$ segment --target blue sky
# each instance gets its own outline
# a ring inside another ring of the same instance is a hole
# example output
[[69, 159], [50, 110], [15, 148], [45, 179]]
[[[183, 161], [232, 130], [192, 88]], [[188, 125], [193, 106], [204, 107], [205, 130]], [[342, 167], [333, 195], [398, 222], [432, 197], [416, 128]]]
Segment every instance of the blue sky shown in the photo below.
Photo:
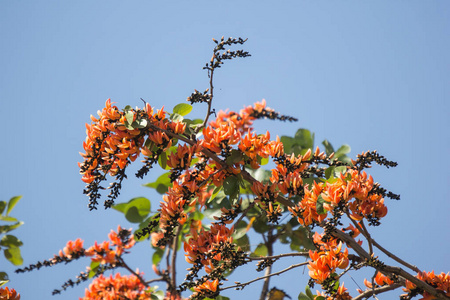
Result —
[[[450, 271], [449, 250], [449, 176], [450, 74], [450, 3], [446, 1], [285, 1], [275, 3], [271, 1], [231, 1], [216, 3], [209, 1], [0, 1], [0, 102], [4, 116], [0, 188], [3, 201], [15, 195], [24, 195], [12, 214], [26, 223], [14, 233], [24, 242], [22, 252], [26, 265], [51, 257], [70, 239], [84, 238], [86, 245], [106, 239], [107, 233], [119, 224], [130, 226], [116, 211], [89, 211], [77, 167], [85, 134], [84, 126], [109, 97], [120, 107], [141, 105], [140, 97], [157, 107], [165, 106], [168, 110], [185, 99], [195, 89], [202, 90], [207, 87], [207, 74], [201, 68], [211, 58], [212, 38], [227, 36], [248, 38], [245, 48], [253, 56], [227, 63], [215, 76], [215, 108], [237, 110], [264, 98], [270, 107], [300, 119], [294, 124], [262, 122], [256, 127], [261, 133], [269, 129], [273, 135], [293, 135], [298, 128], [307, 128], [316, 133], [316, 145], [326, 138], [334, 145], [349, 144], [352, 148], [351, 157], [366, 150], [375, 150], [400, 164], [396, 169], [373, 168], [370, 172], [376, 181], [403, 197], [399, 202], [387, 200], [389, 212], [382, 226], [373, 231], [374, 238], [401, 257], [424, 270]], [[1, 269], [10, 273], [11, 283], [26, 299], [49, 299], [52, 290], [85, 269], [86, 262], [19, 275], [13, 274], [14, 267], [0, 257]], [[140, 185], [156, 179], [159, 173], [152, 173], [143, 182], [129, 176], [119, 200], [124, 202], [135, 196], [148, 196], [156, 208], [160, 196]], [[295, 298], [308, 282], [302, 270], [296, 270], [272, 282]], [[144, 244], [137, 247], [135, 257], [130, 257], [131, 264], [152, 276], [148, 247]], [[83, 295], [85, 286], [79, 286], [51, 299], [73, 299]], [[236, 299], [261, 288], [256, 283], [241, 294], [228, 294]], [[197, 116], [202, 117], [205, 107], [195, 107]], [[247, 274], [239, 273], [232, 279], [241, 281]]]

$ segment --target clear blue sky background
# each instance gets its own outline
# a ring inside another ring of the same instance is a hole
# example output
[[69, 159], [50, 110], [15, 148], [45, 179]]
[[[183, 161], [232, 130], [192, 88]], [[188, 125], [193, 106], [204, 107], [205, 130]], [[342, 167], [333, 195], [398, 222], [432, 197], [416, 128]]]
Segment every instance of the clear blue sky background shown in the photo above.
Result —
[[[23, 1], [1, 0], [0, 7], [0, 99], [3, 122], [2, 131], [0, 196], [4, 201], [15, 195], [24, 195], [12, 214], [26, 223], [14, 233], [25, 242], [22, 251], [26, 265], [51, 257], [70, 239], [84, 238], [86, 245], [106, 239], [107, 233], [119, 224], [130, 227], [118, 212], [111, 210], [88, 211], [77, 164], [85, 135], [85, 125], [109, 97], [120, 107], [141, 105], [140, 96], [156, 107], [165, 106], [168, 110], [185, 99], [195, 89], [202, 90], [207, 87], [207, 74], [201, 68], [211, 58], [212, 37], [228, 36], [249, 38], [245, 47], [253, 57], [230, 62], [217, 72], [215, 108], [236, 110], [265, 98], [269, 106], [299, 119], [297, 124], [261, 122], [256, 128], [263, 133], [269, 128], [274, 135], [293, 135], [298, 128], [308, 128], [316, 133], [316, 145], [326, 138], [336, 146], [347, 143], [352, 147], [351, 157], [366, 150], [376, 150], [400, 164], [396, 169], [373, 168], [374, 179], [403, 197], [401, 201], [387, 200], [389, 212], [382, 226], [373, 231], [373, 238], [401, 257], [422, 269], [449, 272], [449, 192], [450, 106], [450, 1], [279, 1], [176, 1]], [[85, 268], [86, 261], [19, 275], [13, 273], [14, 267], [0, 257], [0, 269], [8, 272], [12, 280], [10, 286], [20, 291], [24, 299], [76, 299], [84, 294], [85, 284], [52, 298], [50, 292]], [[307, 270], [298, 269], [272, 282], [295, 299], [307, 283]], [[124, 202], [135, 196], [149, 196], [156, 210], [159, 196], [140, 185], [158, 178], [155, 172], [142, 181], [130, 177], [119, 200]], [[142, 243], [130, 257], [130, 264], [152, 276], [149, 247]], [[257, 284], [245, 289], [244, 294], [226, 293], [234, 299], [254, 299], [261, 286]], [[243, 281], [250, 276], [250, 268], [231, 279]], [[351, 278], [343, 279], [355, 295]], [[277, 266], [276, 271], [296, 261], [291, 260]], [[205, 108], [199, 104], [196, 115], [202, 116]]]

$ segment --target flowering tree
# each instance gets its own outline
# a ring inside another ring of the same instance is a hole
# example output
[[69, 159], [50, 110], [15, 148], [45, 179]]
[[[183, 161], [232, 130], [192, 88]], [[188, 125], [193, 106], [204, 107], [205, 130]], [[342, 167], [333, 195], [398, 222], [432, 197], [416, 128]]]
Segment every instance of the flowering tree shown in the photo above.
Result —
[[[293, 137], [271, 138], [271, 133], [257, 134], [252, 127], [254, 121], [265, 118], [277, 121], [297, 121], [292, 117], [283, 115], [267, 107], [264, 100], [237, 112], [225, 111], [216, 112], [213, 108], [214, 89], [213, 82], [214, 74], [226, 60], [249, 56], [249, 52], [227, 48], [246, 42], [242, 38], [214, 40], [213, 56], [204, 68], [208, 73], [210, 87], [203, 92], [196, 91], [187, 98], [188, 103], [177, 104], [171, 113], [145, 102], [143, 108], [125, 107], [122, 111], [108, 99], [104, 108], [86, 125], [87, 137], [84, 143], [83, 162], [79, 164], [82, 179], [87, 185], [84, 192], [89, 198], [89, 209], [96, 209], [102, 196], [102, 184], [109, 176], [114, 178], [103, 206], [121, 212], [129, 222], [139, 224], [134, 232], [120, 227], [109, 234], [109, 240], [86, 247], [81, 239], [71, 241], [53, 258], [16, 271], [23, 272], [72, 261], [85, 257], [90, 259], [90, 266], [74, 280], [68, 280], [57, 293], [81, 282], [93, 280], [82, 299], [180, 299], [190, 291], [190, 299], [226, 299], [220, 292], [232, 288], [240, 290], [260, 279], [264, 282], [259, 299], [285, 297], [284, 292], [270, 287], [270, 278], [305, 265], [309, 270], [309, 281], [305, 280], [306, 290], [298, 295], [298, 299], [365, 299], [387, 291], [403, 288], [401, 299], [410, 299], [419, 295], [424, 299], [450, 299], [450, 274], [422, 271], [389, 252], [370, 235], [368, 226], [379, 226], [387, 211], [384, 198], [399, 200], [399, 196], [381, 187], [365, 170], [375, 163], [387, 167], [395, 167], [396, 163], [375, 152], [364, 152], [352, 160], [346, 155], [351, 149], [345, 145], [335, 150], [328, 141], [323, 141], [324, 151], [314, 147], [314, 137], [307, 129], [299, 129]], [[141, 179], [156, 165], [167, 171], [155, 181], [146, 185], [163, 194], [159, 209], [154, 213], [148, 199], [142, 197], [116, 204], [129, 165], [139, 157], [143, 156], [143, 166], [135, 175]], [[149, 238], [154, 251], [152, 259], [155, 276], [151, 277], [129, 267], [124, 256], [131, 252], [134, 245]], [[373, 276], [363, 282], [366, 288], [351, 296], [341, 281], [343, 275], [363, 268], [373, 270]], [[232, 271], [246, 264], [256, 262], [256, 270], [265, 274], [247, 282], [224, 283]], [[187, 262], [191, 265], [182, 283], [176, 281], [178, 251], [183, 251]], [[205, 119], [190, 119], [186, 117], [197, 103], [207, 103]], [[272, 272], [272, 266], [286, 257], [296, 262], [280, 272]], [[290, 245], [291, 253], [274, 253], [275, 243]], [[105, 275], [109, 270], [125, 268], [130, 275]], [[377, 257], [381, 252], [393, 259], [391, 265]], [[250, 247], [250, 238], [261, 237], [256, 247]], [[165, 283], [165, 291], [155, 288], [156, 281]], [[315, 296], [309, 287], [321, 287]]]

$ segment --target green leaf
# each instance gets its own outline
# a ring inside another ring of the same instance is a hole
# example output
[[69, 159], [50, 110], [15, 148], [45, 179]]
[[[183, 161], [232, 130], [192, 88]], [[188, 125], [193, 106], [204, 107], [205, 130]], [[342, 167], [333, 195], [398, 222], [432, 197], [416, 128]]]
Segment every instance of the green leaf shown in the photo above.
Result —
[[161, 167], [161, 168], [165, 170], [169, 169], [171, 169], [167, 167], [167, 154], [168, 153], [165, 152], [161, 153], [158, 159], [158, 162]]
[[127, 220], [132, 223], [141, 223], [147, 216], [150, 212], [151, 208], [151, 203], [147, 198], [143, 197], [132, 198], [128, 203], [121, 203], [113, 206], [114, 209], [123, 213], [124, 213]]
[[9, 260], [13, 265], [17, 266], [22, 264], [23, 262], [23, 258], [21, 257], [20, 248], [16, 247], [12, 247], [4, 250], [4, 254], [7, 260]]
[[264, 215], [262, 215], [257, 217], [253, 223], [253, 229], [258, 233], [263, 233], [267, 232], [270, 228], [269, 223], [268, 225], [267, 217]]
[[18, 221], [17, 219], [13, 217], [0, 215], [0, 221], [12, 222], [16, 222]]
[[134, 119], [134, 112], [130, 110], [127, 110], [125, 113], [125, 117], [128, 124], [125, 124], [129, 126], [133, 123]]
[[246, 222], [242, 220], [236, 225], [236, 227], [233, 234], [233, 239], [239, 239], [246, 235], [247, 231], [247, 222]]
[[25, 223], [23, 222], [18, 222], [12, 225], [6, 225], [0, 226], [0, 234], [9, 232], [19, 227]]
[[254, 252], [253, 252], [251, 256], [259, 257], [263, 256], [267, 256], [268, 254], [268, 250], [266, 246], [262, 243], [260, 243], [256, 248]]
[[234, 241], [238, 247], [239, 246], [244, 252], [249, 251], [250, 251], [250, 243], [249, 238], [247, 234], [246, 234], [239, 239], [234, 240]]
[[314, 296], [309, 287], [310, 286], [306, 286], [305, 290], [306, 294], [310, 299], [314, 300]]
[[220, 295], [216, 297], [215, 300], [230, 300], [230, 298], [223, 296]]
[[184, 116], [188, 114], [192, 111], [193, 107], [189, 104], [185, 103], [179, 103], [181, 104], [177, 104], [173, 109], [173, 113], [176, 113], [182, 116]]
[[21, 241], [16, 237], [12, 235], [5, 235], [0, 241], [0, 245], [9, 248], [15, 248], [19, 247], [23, 245], [23, 242]]
[[134, 121], [131, 123], [131, 127], [135, 128], [135, 129], [137, 128], [142, 129], [140, 128], [144, 128], [146, 127], [148, 123], [146, 119], [141, 119], [139, 120]]
[[294, 139], [295, 137], [295, 144], [299, 145], [302, 149], [307, 149], [311, 148], [312, 149], [314, 145], [314, 136], [309, 130], [305, 129], [299, 129], [296, 133]]
[[151, 300], [163, 300], [164, 298], [164, 292], [160, 290], [155, 292], [152, 291], [151, 296]]
[[348, 145], [342, 145], [335, 153], [335, 157], [338, 158], [349, 153], [351, 150], [350, 146]]
[[154, 265], [158, 265], [162, 259], [164, 254], [164, 250], [160, 248], [157, 248], [153, 254], [152, 257], [152, 264]]
[[169, 177], [171, 173], [169, 172], [167, 172], [159, 176], [155, 182], [144, 184], [145, 187], [153, 188], [157, 190], [158, 193], [163, 194], [168, 190], [168, 188], [171, 184], [170, 177]]
[[177, 113], [174, 113], [170, 115], [170, 119], [174, 122], [182, 122], [184, 120], [183, 116]]
[[227, 195], [233, 195], [237, 193], [239, 193], [239, 185], [238, 178], [235, 176], [228, 176], [224, 181], [223, 185], [224, 193]]
[[8, 282], [9, 282], [9, 278], [6, 272], [0, 272], [0, 287]]
[[90, 270], [88, 276], [89, 278], [93, 278], [97, 273], [98, 269], [100, 265], [100, 261], [95, 261], [97, 262], [92, 261], [90, 265]]
[[215, 188], [209, 200], [207, 201], [208, 203], [214, 200], [221, 190], [222, 190], [222, 186], [219, 186]]
[[328, 156], [332, 153], [334, 152], [334, 148], [333, 147], [329, 141], [325, 139], [322, 143], [324, 145], [327, 156]]
[[268, 164], [269, 160], [269, 158], [260, 157], [259, 165], [260, 164], [262, 166]]
[[282, 136], [280, 139], [280, 140], [282, 143], [283, 144], [285, 153], [292, 153], [292, 146], [294, 145], [295, 141], [295, 139], [291, 137], [286, 136]]
[[232, 165], [241, 161], [242, 161], [243, 157], [243, 155], [241, 151], [233, 149], [231, 152], [231, 154], [227, 157], [225, 161], [226, 161], [227, 165]]
[[327, 212], [323, 206], [326, 202], [323, 198], [322, 195], [319, 195], [316, 203], [316, 210], [318, 214], [326, 214]]
[[5, 201], [0, 201], [0, 214], [2, 214], [7, 204], [7, 202]]
[[6, 215], [10, 215], [9, 214], [14, 207], [17, 203], [22, 197], [23, 196], [14, 196], [16, 197], [12, 197], [9, 201], [8, 206], [6, 213]]
[[302, 292], [298, 295], [298, 300], [311, 300], [307, 295]]

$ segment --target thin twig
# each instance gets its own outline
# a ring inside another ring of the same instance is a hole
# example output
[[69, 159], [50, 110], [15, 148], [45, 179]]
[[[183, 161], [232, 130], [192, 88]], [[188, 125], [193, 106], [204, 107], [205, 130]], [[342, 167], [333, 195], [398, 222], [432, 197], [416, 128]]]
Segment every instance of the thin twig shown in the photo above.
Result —
[[395, 284], [395, 283], [391, 285], [387, 285], [375, 288], [375, 289], [368, 290], [353, 298], [351, 299], [354, 300], [366, 299], [376, 294], [378, 294], [393, 290], [394, 290], [402, 286], [401, 284]]
[[[269, 275], [271, 274], [272, 268], [272, 263], [271, 263], [266, 266], [265, 274], [266, 278], [264, 280], [263, 288], [262, 288], [259, 300], [265, 300], [267, 294], [269, 289], [269, 285], [270, 279]], [[273, 255], [273, 244], [275, 241], [272, 236], [273, 232], [273, 228], [271, 227], [268, 232], [267, 235], [267, 240], [265, 244], [268, 250], [268, 255], [271, 256]]]
[[273, 273], [267, 276], [258, 277], [258, 278], [252, 280], [245, 283], [239, 283], [233, 286], [229, 286], [224, 288], [219, 289], [222, 290], [224, 290], [232, 288], [242, 288], [254, 282], [265, 279], [267, 277], [271, 277], [279, 275], [290, 270], [298, 267], [303, 266], [309, 263], [310, 262], [305, 262], [301, 263], [292, 265], [287, 268], [275, 273]]
[[309, 253], [307, 252], [296, 252], [292, 253], [286, 253], [277, 255], [258, 257], [250, 257], [246, 258], [249, 259], [251, 261], [257, 261], [269, 259], [276, 259], [284, 257], [301, 256], [309, 256]]
[[137, 277], [141, 283], [147, 287], [149, 287], [149, 284], [137, 273], [128, 266], [125, 262], [122, 257], [118, 256], [116, 256], [116, 258], [119, 264], [129, 271], [131, 273]]
[[[450, 300], [450, 297], [445, 296], [442, 291], [436, 289], [430, 285], [398, 267], [394, 267], [386, 265], [379, 266], [372, 266], [376, 269], [384, 274], [395, 274], [400, 276], [408, 280], [418, 287], [426, 291], [430, 294], [437, 297], [439, 299], [445, 299]], [[342, 240], [343, 241], [362, 257], [368, 261], [371, 259], [371, 256], [351, 237], [347, 234], [341, 231], [336, 229], [332, 234], [334, 236]], [[404, 280], [401, 284], [405, 285]]]

